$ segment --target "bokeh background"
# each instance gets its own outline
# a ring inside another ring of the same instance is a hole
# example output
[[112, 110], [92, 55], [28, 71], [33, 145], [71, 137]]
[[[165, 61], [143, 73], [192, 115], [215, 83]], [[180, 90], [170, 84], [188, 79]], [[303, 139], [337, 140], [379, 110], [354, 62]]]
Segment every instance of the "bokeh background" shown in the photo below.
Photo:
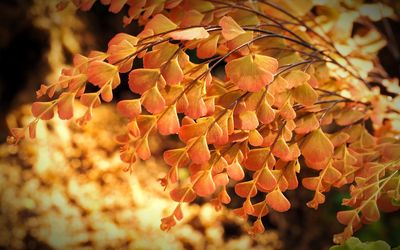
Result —
[[[5, 143], [9, 128], [30, 120], [30, 103], [35, 100], [35, 92], [41, 84], [55, 80], [64, 65], [70, 64], [74, 53], [86, 54], [91, 50], [105, 50], [108, 42], [117, 32], [136, 34], [140, 28], [134, 24], [122, 28], [122, 14], [116, 15], [108, 12], [106, 7], [96, 3], [90, 12], [76, 12], [72, 5], [61, 12], [55, 10], [56, 1], [36, 0], [2, 0], [0, 7], [0, 249], [328, 249], [332, 244], [332, 235], [341, 231], [342, 227], [336, 220], [335, 213], [341, 208], [340, 201], [346, 194], [346, 190], [335, 190], [328, 195], [327, 202], [317, 211], [307, 208], [305, 204], [312, 196], [311, 192], [300, 189], [287, 193], [293, 208], [285, 213], [271, 213], [265, 218], [266, 234], [250, 237], [246, 232], [246, 223], [237, 218], [226, 209], [216, 212], [213, 207], [200, 198], [184, 210], [185, 220], [169, 232], [162, 232], [159, 228], [160, 218], [170, 213], [174, 206], [157, 181], [167, 170], [161, 159], [163, 149], [171, 147], [176, 141], [158, 137], [152, 137], [153, 158], [149, 161], [136, 164], [132, 174], [124, 172], [118, 156], [118, 147], [111, 138], [122, 128], [122, 120], [117, 116], [112, 103], [96, 110], [94, 121], [84, 128], [79, 128], [72, 122], [64, 122], [56, 119], [48, 123], [40, 123], [37, 141], [26, 140], [17, 147]], [[389, 45], [380, 51], [379, 56], [384, 68], [391, 77], [400, 77], [399, 33], [400, 25], [392, 20], [384, 20], [376, 24], [382, 33], [390, 38]], [[398, 212], [393, 214], [384, 214], [379, 222], [366, 226], [355, 234], [362, 240], [385, 240], [392, 246], [400, 246], [400, 217]], [[126, 97], [127, 87], [121, 86], [117, 91], [115, 100]]]

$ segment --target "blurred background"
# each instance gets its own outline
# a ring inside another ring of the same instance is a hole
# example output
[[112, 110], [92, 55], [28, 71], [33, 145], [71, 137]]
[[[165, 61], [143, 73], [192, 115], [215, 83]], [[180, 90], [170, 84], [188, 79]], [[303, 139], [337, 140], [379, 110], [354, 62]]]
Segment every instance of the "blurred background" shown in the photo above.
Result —
[[[106, 50], [107, 42], [118, 32], [137, 34], [139, 29], [135, 24], [122, 28], [122, 13], [117, 15], [109, 13], [106, 7], [96, 3], [90, 12], [78, 12], [71, 6], [60, 12], [55, 11], [56, 1], [30, 0], [2, 0], [0, 6], [0, 249], [328, 249], [332, 244], [332, 235], [343, 230], [334, 216], [341, 207], [340, 202], [347, 190], [337, 190], [330, 193], [325, 204], [317, 211], [307, 208], [305, 204], [312, 196], [311, 192], [300, 189], [287, 193], [293, 208], [285, 213], [270, 213], [265, 219], [266, 233], [255, 237], [247, 236], [245, 223], [225, 209], [216, 212], [212, 206], [199, 199], [184, 209], [185, 220], [169, 232], [159, 230], [160, 218], [170, 213], [174, 206], [157, 181], [167, 170], [161, 159], [162, 151], [175, 143], [159, 137], [152, 137], [153, 159], [136, 164], [131, 175], [121, 170], [125, 167], [119, 161], [118, 146], [112, 139], [115, 132], [121, 130], [123, 122], [115, 113], [114, 104], [104, 105], [95, 112], [94, 121], [83, 128], [55, 119], [48, 123], [40, 123], [38, 130], [38, 140], [25, 140], [18, 147], [5, 144], [9, 129], [30, 120], [30, 103], [35, 100], [35, 92], [41, 84], [55, 81], [63, 66], [70, 64], [75, 53], [87, 54], [91, 50]], [[392, 246], [400, 245], [400, 214], [383, 214], [380, 221], [365, 227], [355, 234], [362, 240], [385, 240]], [[390, 19], [376, 24], [384, 35], [390, 31], [395, 36], [390, 45], [381, 50], [379, 56], [383, 66], [390, 76], [399, 77], [400, 58], [398, 52], [400, 25]], [[123, 98], [128, 89], [125, 85], [118, 88], [115, 100]], [[307, 175], [307, 170], [301, 173]]]

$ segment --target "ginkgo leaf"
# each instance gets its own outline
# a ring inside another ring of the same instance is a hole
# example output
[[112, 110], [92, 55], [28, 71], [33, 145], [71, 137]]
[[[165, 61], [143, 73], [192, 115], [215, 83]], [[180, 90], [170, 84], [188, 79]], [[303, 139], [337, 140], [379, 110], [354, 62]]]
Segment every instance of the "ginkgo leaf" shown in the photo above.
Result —
[[243, 204], [243, 208], [246, 214], [250, 214], [254, 213], [254, 208], [251, 201], [249, 197], [248, 197]]
[[113, 98], [112, 86], [110, 85], [106, 85], [101, 93], [101, 95], [102, 99], [106, 102], [111, 102]]
[[119, 70], [121, 73], [125, 73], [131, 70], [134, 58], [135, 58], [135, 54], [137, 50], [135, 46], [137, 42], [137, 40], [133, 43], [126, 40], [124, 40], [120, 42], [120, 43], [109, 46], [107, 53], [110, 55], [107, 59], [108, 62], [115, 65], [119, 63]]
[[207, 114], [207, 107], [202, 97], [203, 93], [203, 83], [199, 82], [196, 85], [186, 93], [186, 95], [188, 99], [188, 105], [185, 111], [185, 115], [189, 116], [194, 119], [204, 116]]
[[363, 203], [361, 211], [362, 215], [362, 219], [364, 219], [368, 222], [370, 223], [379, 220], [380, 216], [380, 214], [376, 201], [372, 200], [370, 200]]
[[170, 166], [176, 166], [181, 167], [187, 164], [189, 160], [187, 153], [185, 148], [181, 148], [177, 149], [174, 149], [165, 151], [163, 154], [163, 158], [165, 162], [166, 163]]
[[216, 189], [216, 187], [212, 177], [210, 171], [204, 171], [206, 172], [200, 171], [202, 172], [198, 173], [200, 176], [199, 178], [194, 185], [193, 188], [197, 195], [204, 197], [208, 196], [214, 193]]
[[287, 88], [289, 89], [296, 88], [302, 85], [310, 79], [310, 75], [302, 71], [298, 70], [293, 70], [289, 72], [284, 78], [287, 82]]
[[299, 103], [304, 105], [307, 106], [313, 105], [317, 100], [318, 99], [318, 95], [316, 91], [306, 82], [301, 85], [297, 87], [292, 90], [292, 94], [296, 102], [297, 101]]
[[92, 83], [97, 86], [101, 87], [108, 83], [112, 83], [113, 88], [114, 88], [120, 84], [120, 79], [118, 71], [118, 68], [115, 66], [102, 61], [94, 61], [90, 63], [89, 64], [87, 73], [88, 79], [88, 81]]
[[182, 30], [175, 31], [168, 33], [168, 37], [170, 37], [175, 40], [189, 40], [200, 39], [204, 39], [209, 37], [209, 33], [202, 27], [193, 27], [195, 28], [191, 28]]
[[141, 96], [141, 100], [142, 104], [147, 110], [148, 111], [153, 114], [157, 114], [163, 111], [165, 107], [165, 101], [163, 97], [157, 87], [155, 86], [148, 90]]
[[225, 173], [220, 173], [218, 174], [213, 176], [213, 179], [216, 185], [221, 186], [225, 186], [229, 183], [229, 179], [227, 174]]
[[302, 185], [306, 188], [310, 190], [316, 190], [318, 186], [320, 183], [320, 178], [318, 177], [307, 177], [302, 179]]
[[319, 128], [308, 135], [303, 144], [301, 148], [301, 152], [302, 154], [308, 162], [312, 162], [316, 163], [319, 162], [323, 162], [332, 157], [334, 148], [331, 142], [322, 130]]
[[[149, 68], [156, 69], [160, 68], [163, 64], [169, 61], [179, 51], [179, 46], [175, 44], [167, 43], [162, 43], [152, 47], [152, 51], [146, 53], [143, 58], [143, 64], [144, 68]], [[178, 54], [178, 60], [179, 58], [179, 52]]]
[[226, 169], [229, 177], [236, 181], [239, 181], [243, 179], [244, 177], [244, 172], [242, 168], [238, 162], [236, 161], [235, 160], [232, 164], [228, 165], [228, 167]]
[[[191, 139], [195, 142], [191, 145], [188, 151], [189, 156], [193, 163], [198, 164], [202, 164], [208, 161], [211, 157], [209, 149], [207, 143], [206, 138], [204, 135], [200, 137]], [[187, 143], [189, 144], [192, 142], [190, 141]]]
[[257, 185], [257, 187], [262, 187], [260, 188], [264, 191], [270, 191], [276, 187], [277, 183], [275, 176], [274, 176], [269, 168], [262, 168], [259, 172], [255, 172], [258, 174]]
[[219, 24], [221, 26], [222, 30], [221, 32], [223, 36], [226, 40], [231, 40], [240, 35], [245, 33], [245, 32], [241, 27], [240, 25], [236, 23], [236, 22], [232, 17], [228, 16], [225, 16], [220, 19]]
[[253, 204], [254, 211], [251, 215], [255, 216], [256, 217], [263, 217], [268, 214], [269, 211], [267, 205], [266, 207], [265, 201], [260, 202], [255, 204]]
[[164, 65], [161, 71], [162, 74], [165, 80], [166, 84], [170, 85], [174, 85], [180, 83], [182, 80], [184, 76], [183, 72], [178, 62], [177, 56]]
[[173, 214], [177, 220], [182, 220], [183, 218], [183, 214], [180, 203], [175, 209], [173, 213]]
[[73, 116], [74, 103], [75, 97], [74, 93], [70, 93], [66, 92], [60, 95], [58, 105], [58, 114], [60, 118], [60, 119], [67, 120], [72, 118]]
[[32, 121], [34, 122], [29, 123], [29, 136], [31, 139], [35, 139], [36, 137], [36, 131], [37, 125], [37, 121]]
[[234, 39], [230, 40], [228, 40], [226, 44], [227, 46], [230, 50], [234, 50], [239, 47], [242, 46], [242, 48], [237, 52], [241, 54], [241, 55], [245, 55], [249, 54], [250, 51], [248, 46], [243, 47], [244, 44], [249, 43], [253, 40], [253, 33], [252, 31], [248, 31], [235, 37]]
[[144, 28], [144, 30], [150, 29], [151, 30], [155, 33], [153, 34], [158, 34], [173, 30], [177, 28], [177, 25], [168, 18], [166, 17], [162, 14], [156, 14], [151, 20], [147, 22]]
[[147, 137], [144, 138], [138, 141], [138, 143], [136, 147], [136, 154], [143, 160], [148, 160], [151, 156], [151, 152], [149, 146]]
[[140, 129], [138, 125], [136, 120], [134, 119], [132, 120], [127, 124], [127, 128], [129, 132], [129, 135], [132, 135], [134, 137], [139, 137], [141, 133], [140, 130]]
[[217, 34], [209, 37], [209, 38], [198, 43], [197, 50], [197, 56], [201, 59], [209, 58], [213, 56], [217, 53], [217, 49], [219, 38], [220, 36]]
[[182, 126], [179, 131], [179, 139], [186, 143], [191, 139], [197, 137], [198, 137], [204, 134], [207, 128], [206, 124], [205, 122], [201, 122], [195, 123], [185, 124], [185, 121], [188, 121], [189, 118], [185, 119], [185, 117], [182, 122]]
[[129, 86], [131, 91], [135, 93], [142, 94], [148, 90], [155, 86], [160, 77], [160, 73], [158, 69], [134, 69], [136, 70], [132, 70], [129, 74], [129, 82], [128, 80]]
[[264, 139], [260, 133], [259, 133], [257, 129], [254, 129], [249, 132], [248, 140], [250, 144], [251, 145], [257, 147], [262, 145]]
[[275, 112], [269, 104], [266, 98], [264, 98], [257, 109], [257, 116], [260, 122], [264, 124], [268, 124], [275, 120]]
[[157, 122], [157, 127], [160, 133], [160, 134], [165, 135], [175, 134], [179, 132], [180, 127], [175, 105], [171, 105], [173, 106], [168, 107], [165, 113], [162, 114], [162, 115]]
[[298, 134], [306, 134], [312, 131], [317, 129], [320, 125], [318, 120], [317, 119], [314, 114], [313, 115], [312, 113], [303, 117], [302, 117], [296, 121], [296, 125], [295, 132]]
[[269, 149], [265, 148], [256, 148], [258, 149], [253, 149], [248, 152], [246, 160], [244, 161], [244, 165], [248, 170], [255, 171], [260, 169], [263, 168], [266, 163], [269, 152]]
[[98, 107], [101, 103], [101, 101], [98, 94], [96, 93], [86, 93], [82, 95], [81, 94], [80, 101], [84, 106], [89, 107]]
[[257, 128], [258, 126], [259, 125], [257, 116], [255, 111], [243, 111], [245, 112], [241, 112], [235, 121], [235, 127], [245, 130], [253, 130]]
[[31, 109], [33, 116], [39, 118], [43, 120], [49, 120], [53, 118], [54, 116], [54, 105], [50, 102], [34, 102], [32, 105]]
[[223, 135], [223, 131], [221, 127], [220, 127], [218, 123], [213, 123], [207, 133], [206, 139], [208, 144], [212, 144], [220, 142], [221, 138]]
[[337, 212], [337, 219], [341, 224], [346, 225], [348, 225], [352, 222], [350, 221], [360, 221], [360, 219], [356, 210], [348, 210], [344, 211], [341, 211]]
[[237, 183], [235, 186], [235, 193], [239, 195], [240, 197], [244, 198], [249, 197], [253, 197], [257, 194], [257, 190], [255, 187], [254, 181], [249, 181], [245, 182]]
[[362, 112], [357, 110], [351, 109], [347, 109], [345, 110], [340, 112], [340, 113], [336, 118], [335, 120], [338, 125], [342, 126], [346, 126], [354, 123], [365, 117], [365, 114]]
[[177, 202], [185, 202], [189, 203], [193, 201], [196, 197], [196, 195], [194, 191], [189, 187], [177, 187], [170, 191], [170, 195], [173, 200]]
[[256, 55], [250, 54], [245, 56], [231, 61], [226, 64], [225, 68], [226, 74], [229, 79], [234, 83], [242, 90], [252, 92], [257, 92], [265, 86], [272, 82], [274, 78], [274, 74], [278, 67], [278, 61], [274, 58], [267, 56], [255, 54]]
[[285, 161], [286, 161], [290, 160], [286, 158], [290, 157], [290, 151], [288, 146], [285, 141], [282, 137], [279, 137], [279, 138], [276, 142], [272, 149], [272, 152], [275, 156], [280, 158]]
[[130, 100], [123, 100], [118, 102], [117, 105], [117, 110], [124, 116], [130, 119], [132, 119], [138, 116], [141, 112], [141, 104], [139, 99], [134, 99]]
[[291, 205], [289, 201], [287, 199], [279, 189], [275, 189], [275, 190], [271, 192], [266, 195], [266, 201], [269, 206], [275, 210], [279, 212], [284, 212], [290, 209]]
[[296, 113], [293, 108], [289, 101], [287, 101], [281, 108], [279, 111], [279, 113], [282, 117], [283, 118], [288, 121], [289, 120], [294, 120], [292, 119], [296, 118]]

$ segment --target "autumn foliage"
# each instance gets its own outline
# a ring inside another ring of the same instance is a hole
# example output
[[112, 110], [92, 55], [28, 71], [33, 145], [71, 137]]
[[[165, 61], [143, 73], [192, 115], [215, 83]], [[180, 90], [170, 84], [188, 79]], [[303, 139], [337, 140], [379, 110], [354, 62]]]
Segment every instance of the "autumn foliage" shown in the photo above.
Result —
[[[128, 9], [123, 21], [126, 26], [135, 21], [144, 27], [138, 35], [119, 33], [109, 40], [107, 52], [92, 51], [88, 56], [75, 55], [72, 67], [63, 69], [58, 81], [41, 87], [37, 92], [38, 99], [47, 96], [51, 100], [32, 103], [32, 112], [35, 119], [26, 127], [12, 129], [9, 141], [16, 143], [27, 135], [34, 139], [37, 121], [52, 119], [56, 112], [61, 119], [75, 119], [82, 126], [89, 122], [100, 103], [113, 101], [113, 90], [122, 84], [127, 84], [137, 98], [119, 101], [116, 106], [118, 112], [127, 120], [125, 133], [116, 136], [116, 140], [121, 144], [120, 157], [127, 165], [126, 170], [134, 172], [133, 165], [138, 159], [147, 160], [152, 156], [148, 138], [156, 132], [162, 135], [178, 135], [183, 146], [164, 151], [164, 160], [171, 168], [160, 181], [165, 188], [169, 187], [171, 199], [178, 203], [170, 215], [161, 219], [161, 229], [168, 230], [183, 218], [182, 203], [190, 203], [198, 197], [206, 197], [217, 209], [231, 202], [232, 194], [228, 194], [229, 187], [234, 185], [234, 193], [244, 201], [235, 211], [239, 216], [256, 218], [248, 231], [253, 234], [264, 232], [262, 219], [271, 209], [280, 212], [289, 210], [291, 205], [284, 192], [299, 188], [299, 182], [315, 194], [306, 206], [316, 209], [325, 202], [325, 193], [334, 188], [349, 187], [350, 197], [342, 201], [349, 209], [337, 213], [337, 220], [345, 226], [344, 232], [335, 236], [335, 242], [344, 242], [362, 225], [378, 220], [381, 212], [398, 211], [400, 198], [400, 125], [400, 90], [397, 79], [389, 79], [385, 74], [372, 71], [380, 65], [376, 54], [386, 43], [372, 23], [384, 18], [397, 18], [390, 6], [380, 3], [363, 4], [356, 1], [335, 1], [323, 6], [305, 0], [295, 4], [285, 0], [277, 1], [162, 0], [158, 1], [134, 0], [100, 0], [113, 13]], [[72, 0], [81, 10], [89, 10], [95, 0]], [[81, 118], [74, 116], [74, 102], [79, 102], [88, 108]], [[369, 28], [352, 35], [353, 22], [357, 22]], [[297, 180], [303, 168], [312, 168], [314, 175]], [[88, 84], [99, 87], [95, 93], [84, 90]], [[224, 75], [217, 74], [216, 67], [224, 65]], [[128, 82], [121, 82], [120, 74], [128, 74]], [[198, 59], [195, 63], [189, 55], [194, 50]], [[133, 68], [135, 61], [142, 62], [143, 68]], [[180, 174], [181, 169], [188, 169], [189, 177]], [[378, 82], [380, 87], [372, 87], [371, 81]], [[62, 1], [60, 8], [69, 2]], [[386, 94], [379, 93], [382, 88]]]

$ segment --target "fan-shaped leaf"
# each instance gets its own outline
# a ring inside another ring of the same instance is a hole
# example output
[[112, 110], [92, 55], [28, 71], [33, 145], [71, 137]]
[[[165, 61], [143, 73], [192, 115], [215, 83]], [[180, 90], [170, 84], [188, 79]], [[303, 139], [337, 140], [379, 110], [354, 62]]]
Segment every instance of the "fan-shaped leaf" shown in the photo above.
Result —
[[268, 56], [260, 55], [254, 55], [250, 54], [243, 57], [230, 61], [225, 67], [226, 74], [229, 79], [234, 83], [242, 90], [252, 92], [257, 92], [265, 86], [272, 82], [274, 78], [274, 74], [278, 67], [278, 63], [276, 59]]

